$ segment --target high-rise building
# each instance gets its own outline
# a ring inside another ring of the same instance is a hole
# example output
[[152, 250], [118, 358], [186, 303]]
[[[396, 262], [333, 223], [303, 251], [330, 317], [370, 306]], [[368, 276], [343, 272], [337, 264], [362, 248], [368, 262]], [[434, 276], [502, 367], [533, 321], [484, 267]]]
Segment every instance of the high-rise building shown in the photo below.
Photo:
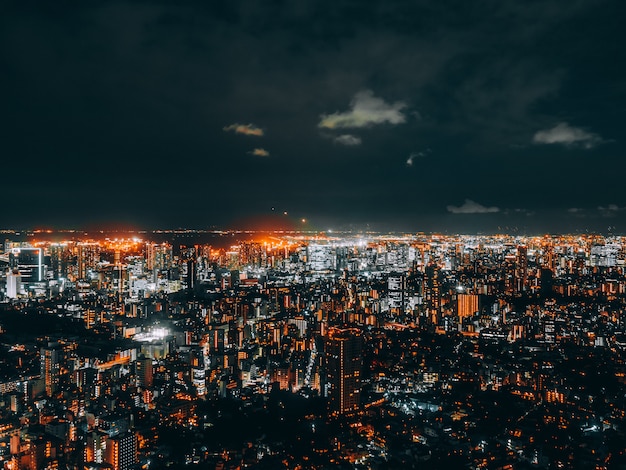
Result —
[[394, 309], [403, 314], [407, 305], [406, 284], [406, 278], [404, 274], [395, 272], [389, 274], [388, 281], [388, 288], [389, 308]]
[[7, 298], [17, 298], [22, 291], [21, 276], [19, 270], [15, 269], [10, 269], [7, 273], [6, 284], [6, 294]]
[[94, 270], [97, 264], [100, 260], [101, 248], [99, 244], [95, 242], [82, 242], [76, 245], [77, 269], [76, 275], [78, 279], [87, 279], [89, 276], [90, 270]]
[[332, 246], [326, 243], [318, 242], [314, 243], [310, 243], [306, 248], [307, 264], [308, 269], [315, 271], [321, 271], [334, 270], [336, 267], [336, 256]]
[[517, 246], [517, 258], [516, 281], [516, 292], [526, 291], [528, 287], [528, 250], [526, 246]]
[[46, 269], [44, 259], [43, 249], [35, 247], [19, 247], [15, 248], [12, 248], [9, 254], [9, 263], [11, 268], [20, 272], [22, 282], [27, 283], [31, 283], [44, 281]]
[[516, 275], [518, 271], [517, 268], [517, 259], [516, 255], [512, 254], [507, 254], [504, 258], [502, 265], [503, 270], [504, 290], [505, 295], [514, 295], [516, 291], [517, 285]]
[[153, 362], [151, 358], [147, 357], [141, 357], [136, 360], [135, 365], [135, 371], [137, 386], [148, 388], [152, 387], [153, 383]]
[[44, 380], [45, 388], [47, 395], [52, 396], [57, 392], [59, 388], [61, 364], [63, 355], [63, 351], [58, 343], [48, 343], [48, 347], [42, 347], [40, 351], [41, 369], [41, 375]]
[[173, 249], [171, 244], [167, 243], [148, 243], [146, 246], [146, 268], [150, 271], [157, 270], [164, 270], [168, 269], [172, 266], [173, 256]]
[[427, 311], [427, 314], [431, 324], [439, 325], [441, 318], [441, 305], [442, 301], [441, 286], [441, 269], [434, 263], [429, 263], [425, 268], [424, 273], [423, 294]]
[[363, 338], [359, 329], [351, 328], [347, 329], [335, 328], [330, 328], [325, 339], [325, 363], [327, 375], [328, 395], [328, 400], [329, 411], [333, 414], [349, 414], [358, 410], [360, 404], [361, 378], [363, 359], [362, 355], [363, 349]]
[[103, 463], [107, 446], [108, 434], [100, 430], [95, 430], [88, 433], [86, 439], [84, 450], [84, 459], [86, 463]]
[[67, 244], [57, 243], [52, 243], [48, 248], [51, 275], [52, 279], [57, 279], [66, 277], [68, 273], [68, 266], [70, 263], [70, 252], [68, 249]]
[[464, 318], [469, 317], [475, 314], [479, 309], [479, 296], [476, 294], [459, 293], [457, 296], [457, 314], [460, 318]]
[[137, 437], [133, 431], [116, 436], [108, 438], [106, 444], [105, 462], [111, 465], [114, 470], [126, 470], [130, 468], [138, 461], [137, 456]]

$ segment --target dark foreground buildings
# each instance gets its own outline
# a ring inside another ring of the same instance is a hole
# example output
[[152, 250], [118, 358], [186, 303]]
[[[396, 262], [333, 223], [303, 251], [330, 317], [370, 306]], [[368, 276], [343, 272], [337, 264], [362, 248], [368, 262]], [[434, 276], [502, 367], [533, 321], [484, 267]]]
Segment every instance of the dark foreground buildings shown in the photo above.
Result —
[[485, 469], [525, 468], [626, 469], [626, 306], [626, 240], [596, 236], [484, 237], [424, 235], [310, 236], [294, 233], [237, 242], [233, 233], [231, 247], [215, 247], [205, 243], [140, 240], [136, 236], [50, 241], [30, 235], [27, 241], [7, 240], [0, 258], [4, 273], [0, 281], [0, 462], [4, 469], [325, 468], [452, 468]]

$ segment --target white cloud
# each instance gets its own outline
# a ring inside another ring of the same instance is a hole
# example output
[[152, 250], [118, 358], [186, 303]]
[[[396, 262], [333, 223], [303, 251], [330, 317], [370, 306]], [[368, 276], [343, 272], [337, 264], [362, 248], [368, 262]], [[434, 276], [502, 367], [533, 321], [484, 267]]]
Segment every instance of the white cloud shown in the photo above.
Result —
[[611, 217], [615, 216], [619, 212], [626, 210], [626, 207], [620, 207], [616, 204], [610, 204], [606, 207], [602, 206], [598, 206], [598, 210], [601, 214], [602, 216], [607, 217]]
[[262, 148], [255, 148], [255, 149], [248, 153], [255, 156], [267, 157], [271, 154], [268, 151]]
[[359, 145], [362, 143], [362, 139], [360, 137], [349, 134], [344, 134], [338, 136], [334, 138], [334, 141], [340, 144], [348, 146], [354, 146]]
[[561, 122], [552, 128], [536, 132], [533, 137], [533, 142], [537, 144], [559, 144], [569, 146], [580, 146], [589, 149], [603, 142], [603, 140], [599, 135], [585, 131], [581, 128], [573, 127], [565, 122]]
[[610, 204], [606, 207], [600, 206], [599, 205], [598, 208], [600, 211], [619, 211], [624, 209], [625, 208], [620, 208], [618, 205], [614, 204]]
[[230, 125], [223, 128], [224, 131], [233, 131], [238, 134], [250, 135], [255, 136], [264, 136], [264, 130], [253, 124], [240, 124], [236, 123]]
[[464, 205], [458, 206], [447, 205], [447, 210], [452, 213], [457, 214], [487, 213], [493, 213], [501, 211], [498, 207], [487, 207], [469, 199], [465, 199]]
[[385, 123], [394, 124], [400, 124], [406, 122], [406, 116], [402, 111], [407, 105], [403, 101], [398, 101], [392, 104], [386, 103], [383, 99], [375, 97], [371, 90], [365, 90], [357, 93], [352, 100], [348, 111], [322, 115], [318, 127], [331, 129], [348, 128], [357, 128], [368, 127], [372, 125]]
[[427, 153], [430, 153], [430, 149], [425, 150], [427, 151], [414, 152], [410, 154], [406, 161], [406, 165], [409, 166], [413, 166], [414, 162], [415, 159], [418, 158], [425, 157]]

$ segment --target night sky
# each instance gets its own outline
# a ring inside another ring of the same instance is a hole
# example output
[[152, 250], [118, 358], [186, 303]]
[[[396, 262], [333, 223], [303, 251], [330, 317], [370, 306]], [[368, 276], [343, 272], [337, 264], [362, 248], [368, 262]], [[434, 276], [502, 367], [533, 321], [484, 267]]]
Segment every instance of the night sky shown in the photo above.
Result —
[[98, 226], [224, 228], [278, 225], [317, 230], [338, 229], [533, 233], [577, 232], [626, 233], [626, 147], [623, 136], [626, 119], [626, 3], [618, 0], [494, 1], [343, 1], [339, 0], [239, 1], [19, 1], [0, 4], [0, 151], [2, 155], [2, 205], [0, 228]]

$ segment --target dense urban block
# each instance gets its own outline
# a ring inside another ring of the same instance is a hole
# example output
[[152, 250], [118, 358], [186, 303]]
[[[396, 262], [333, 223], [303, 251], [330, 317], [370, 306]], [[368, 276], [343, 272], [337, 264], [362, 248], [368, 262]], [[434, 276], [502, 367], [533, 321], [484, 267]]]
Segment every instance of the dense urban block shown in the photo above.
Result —
[[626, 239], [619, 236], [545, 234], [541, 236], [354, 233], [195, 231], [97, 232], [4, 230], [0, 285], [0, 462], [5, 470], [214, 468], [219, 469], [323, 469], [461, 468], [470, 469], [626, 469]]

